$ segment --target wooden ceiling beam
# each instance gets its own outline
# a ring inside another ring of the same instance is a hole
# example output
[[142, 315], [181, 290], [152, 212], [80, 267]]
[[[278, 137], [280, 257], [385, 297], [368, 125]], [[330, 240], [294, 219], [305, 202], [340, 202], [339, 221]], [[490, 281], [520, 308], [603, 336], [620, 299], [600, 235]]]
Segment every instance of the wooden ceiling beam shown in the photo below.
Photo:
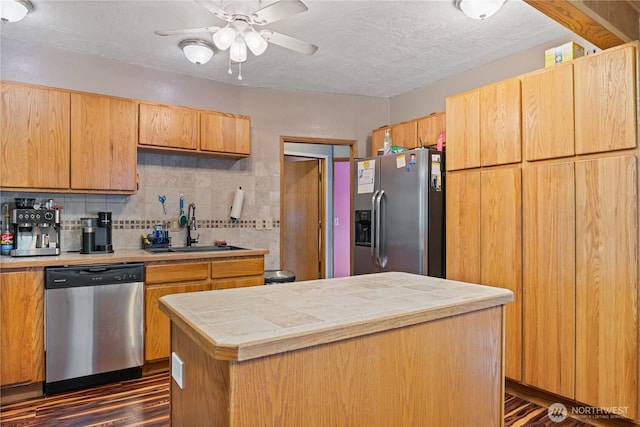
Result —
[[639, 39], [640, 27], [640, 13], [637, 0], [630, 0], [626, 1], [616, 0], [523, 0], [528, 4], [596, 46], [601, 49], [605, 49]]

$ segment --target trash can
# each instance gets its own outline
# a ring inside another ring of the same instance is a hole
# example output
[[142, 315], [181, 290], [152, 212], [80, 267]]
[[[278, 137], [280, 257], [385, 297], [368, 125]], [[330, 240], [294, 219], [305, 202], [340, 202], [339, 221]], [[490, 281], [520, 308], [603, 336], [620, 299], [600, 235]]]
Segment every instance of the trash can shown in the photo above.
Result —
[[283, 283], [290, 282], [294, 282], [296, 277], [292, 271], [288, 270], [266, 270], [264, 274], [264, 284], [267, 285]]

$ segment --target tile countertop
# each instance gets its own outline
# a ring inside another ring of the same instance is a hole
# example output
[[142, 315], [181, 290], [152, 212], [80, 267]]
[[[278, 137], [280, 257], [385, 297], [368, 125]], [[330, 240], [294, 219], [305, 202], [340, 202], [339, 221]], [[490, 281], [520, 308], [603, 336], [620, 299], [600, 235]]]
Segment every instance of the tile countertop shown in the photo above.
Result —
[[81, 265], [105, 263], [138, 262], [171, 261], [199, 259], [214, 259], [234, 257], [262, 255], [268, 254], [269, 251], [265, 249], [255, 249], [205, 252], [176, 252], [152, 254], [142, 249], [120, 250], [115, 249], [114, 253], [101, 254], [97, 253], [87, 254], [81, 254], [78, 252], [64, 252], [57, 256], [46, 256], [16, 257], [4, 256], [0, 257], [0, 269], [19, 268], [31, 268], [68, 265]]
[[160, 308], [179, 327], [195, 340], [213, 357], [221, 360], [242, 361], [425, 322], [505, 304], [513, 300], [513, 294], [510, 290], [406, 273], [391, 272], [348, 277], [194, 293], [169, 295], [160, 298]]

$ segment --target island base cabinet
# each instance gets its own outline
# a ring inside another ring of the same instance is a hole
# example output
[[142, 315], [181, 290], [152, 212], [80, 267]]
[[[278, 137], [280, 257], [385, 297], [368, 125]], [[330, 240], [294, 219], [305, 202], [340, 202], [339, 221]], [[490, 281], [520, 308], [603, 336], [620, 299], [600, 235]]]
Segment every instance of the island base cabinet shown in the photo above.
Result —
[[172, 322], [171, 337], [172, 350], [184, 363], [182, 388], [171, 380], [171, 419], [173, 427], [269, 426], [433, 426], [503, 426], [504, 401], [503, 347], [504, 308], [500, 306], [391, 330], [243, 361], [218, 360], [205, 350], [176, 324]]

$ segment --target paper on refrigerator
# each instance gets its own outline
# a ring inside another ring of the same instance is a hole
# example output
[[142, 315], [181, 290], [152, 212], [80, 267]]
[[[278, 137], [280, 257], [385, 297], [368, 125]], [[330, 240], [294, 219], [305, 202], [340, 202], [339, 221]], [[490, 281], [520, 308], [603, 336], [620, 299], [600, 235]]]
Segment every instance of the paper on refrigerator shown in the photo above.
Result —
[[357, 193], [360, 194], [369, 193], [373, 193], [374, 189], [375, 179], [375, 159], [371, 159], [369, 160], [359, 161], [357, 164], [357, 172], [358, 176], [357, 181]]

